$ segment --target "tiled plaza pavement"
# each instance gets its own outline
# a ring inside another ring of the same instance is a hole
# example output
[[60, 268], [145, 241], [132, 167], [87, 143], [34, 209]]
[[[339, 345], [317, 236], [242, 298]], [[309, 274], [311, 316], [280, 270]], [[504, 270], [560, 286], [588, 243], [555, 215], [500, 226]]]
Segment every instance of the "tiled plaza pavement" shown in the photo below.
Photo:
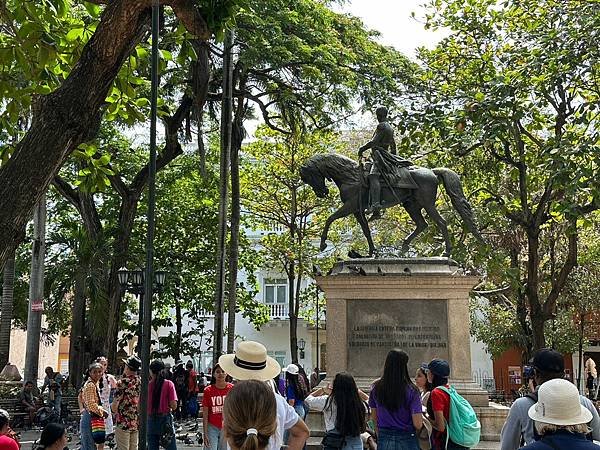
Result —
[[[41, 430], [30, 430], [28, 431], [21, 432], [20, 440], [22, 445], [21, 450], [32, 450], [32, 445], [35, 440], [39, 438]], [[177, 448], [181, 450], [202, 450], [203, 448], [194, 440], [193, 444], [187, 444], [178, 439]], [[484, 441], [477, 446], [476, 449], [485, 450], [495, 450], [500, 449], [499, 442]], [[322, 438], [318, 437], [311, 437], [307, 443], [307, 450], [320, 450], [320, 443]], [[69, 450], [76, 450], [78, 447], [78, 438], [76, 435], [72, 436], [72, 440], [68, 445]], [[194, 432], [189, 432], [189, 438], [194, 438], [195, 436]], [[183, 430], [178, 433], [181, 435], [187, 432]], [[105, 446], [105, 450], [109, 450], [109, 448]]]
[[[176, 424], [177, 435], [182, 438], [177, 440], [177, 448], [183, 450], [200, 450], [204, 448], [198, 444], [195, 430], [193, 430], [194, 426], [193, 422], [187, 422], [183, 424]], [[33, 444], [40, 436], [42, 430], [38, 428], [25, 431], [20, 431], [20, 436], [21, 450], [32, 450]], [[71, 440], [67, 445], [68, 449], [73, 450], [77, 450], [79, 447], [79, 439], [77, 434], [69, 433]], [[189, 443], [186, 443], [182, 440], [187, 433]], [[105, 446], [105, 450], [110, 450], [110, 446]], [[200, 419], [198, 422], [200, 430], [201, 428]], [[116, 449], [116, 446], [111, 448]]]

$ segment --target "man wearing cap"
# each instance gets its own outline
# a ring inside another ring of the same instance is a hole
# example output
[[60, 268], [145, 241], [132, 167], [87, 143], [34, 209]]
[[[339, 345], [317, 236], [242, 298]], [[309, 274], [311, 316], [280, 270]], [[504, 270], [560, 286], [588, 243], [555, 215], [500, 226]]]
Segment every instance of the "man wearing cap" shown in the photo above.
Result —
[[[273, 387], [272, 379], [282, 370], [279, 364], [275, 359], [267, 356], [267, 350], [261, 343], [250, 341], [244, 341], [239, 344], [235, 354], [222, 355], [219, 359], [219, 366], [236, 380], [257, 380], [267, 382]], [[277, 431], [269, 440], [267, 450], [279, 450], [283, 444], [283, 435], [285, 431], [289, 431], [289, 436], [287, 446], [289, 450], [301, 450], [309, 436], [309, 431], [305, 423], [296, 413], [293, 407], [289, 405], [283, 397], [274, 393], [277, 404]]]
[[141, 382], [138, 372], [141, 366], [141, 360], [136, 356], [131, 356], [124, 360], [125, 365], [124, 370], [123, 377], [118, 381], [114, 399], [111, 407], [112, 411], [115, 415], [116, 421], [115, 437], [117, 450], [137, 450], [138, 446], [138, 435], [139, 401]]
[[574, 450], [600, 450], [599, 446], [586, 439], [588, 424], [592, 419], [592, 413], [580, 403], [578, 388], [566, 379], [553, 379], [543, 384], [538, 391], [538, 401], [528, 409], [528, 417], [535, 422], [535, 428], [541, 438], [537, 441], [522, 448], [529, 450], [565, 449]]
[[[537, 391], [524, 397], [519, 398], [513, 403], [501, 432], [501, 450], [514, 450], [520, 448], [524, 442], [527, 446], [536, 440], [533, 423], [528, 414], [529, 409], [537, 402], [539, 389], [545, 383], [551, 380], [564, 378], [564, 360], [562, 354], [554, 350], [545, 348], [537, 351], [531, 361], [534, 371], [534, 383]], [[589, 425], [592, 430], [592, 436], [594, 440], [600, 440], [600, 418], [592, 402], [583, 396], [579, 396], [580, 404], [590, 412], [592, 417]]]

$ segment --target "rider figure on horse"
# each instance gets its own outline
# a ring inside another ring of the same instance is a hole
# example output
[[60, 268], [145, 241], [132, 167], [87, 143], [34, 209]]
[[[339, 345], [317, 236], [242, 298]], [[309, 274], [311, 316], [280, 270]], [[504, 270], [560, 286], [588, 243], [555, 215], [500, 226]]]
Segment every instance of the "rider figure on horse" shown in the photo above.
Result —
[[383, 177], [386, 184], [390, 189], [396, 192], [394, 188], [415, 189], [418, 187], [409, 173], [408, 166], [412, 166], [412, 162], [396, 155], [396, 146], [394, 138], [394, 130], [387, 120], [388, 111], [386, 107], [381, 106], [376, 109], [376, 116], [379, 122], [371, 140], [360, 148], [358, 152], [359, 159], [367, 149], [371, 149], [372, 166], [368, 175], [370, 205], [369, 210], [372, 214], [370, 220], [381, 219], [381, 210], [383, 206], [381, 203], [381, 188], [380, 177]]

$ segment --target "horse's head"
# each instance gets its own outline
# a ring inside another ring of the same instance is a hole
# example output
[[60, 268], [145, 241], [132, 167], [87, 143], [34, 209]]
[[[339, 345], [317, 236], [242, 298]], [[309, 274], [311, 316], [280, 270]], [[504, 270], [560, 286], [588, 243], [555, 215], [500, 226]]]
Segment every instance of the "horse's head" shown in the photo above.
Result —
[[300, 174], [302, 181], [312, 187], [313, 190], [318, 198], [325, 198], [328, 194], [328, 189], [326, 185], [325, 178], [316, 166], [309, 161], [300, 168]]

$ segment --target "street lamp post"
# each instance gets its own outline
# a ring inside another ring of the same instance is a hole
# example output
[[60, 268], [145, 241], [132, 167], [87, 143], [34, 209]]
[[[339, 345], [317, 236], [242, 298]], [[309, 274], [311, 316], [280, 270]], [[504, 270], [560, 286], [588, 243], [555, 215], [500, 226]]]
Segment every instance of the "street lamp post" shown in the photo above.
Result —
[[[144, 298], [145, 288], [144, 284], [145, 278], [145, 270], [138, 268], [136, 268], [130, 271], [125, 268], [121, 268], [117, 274], [123, 293], [129, 292], [137, 297], [138, 301], [139, 319], [138, 324], [137, 335], [138, 339], [136, 345], [136, 352], [141, 359], [141, 342], [143, 334], [143, 322]], [[166, 272], [162, 271], [157, 271], [155, 274], [155, 285], [159, 293], [160, 293], [164, 284], [166, 276]]]
[[300, 351], [300, 359], [304, 359], [305, 358], [305, 354], [304, 352], [306, 344], [306, 342], [302, 337], [298, 342], [298, 348]]
[[[142, 379], [146, 378], [146, 384], [142, 383], [142, 390], [141, 394], [147, 393], [147, 370], [144, 378], [144, 366], [147, 368], [149, 364], [149, 357], [151, 318], [151, 302], [145, 302], [145, 294], [148, 288], [147, 284], [151, 285], [151, 292], [161, 293], [165, 283], [166, 277], [166, 272], [162, 270], [158, 270], [154, 271], [154, 282], [150, 283], [146, 283], [146, 270], [137, 268], [130, 271], [125, 268], [120, 268], [117, 274], [123, 292], [129, 292], [138, 296], [139, 306], [138, 335], [137, 352], [142, 362]], [[146, 433], [147, 417], [148, 413], [147, 408], [140, 408], [140, 415], [139, 420], [140, 428], [140, 434], [139, 439], [143, 444], [139, 449], [146, 449]]]
[[316, 304], [316, 363], [317, 373], [320, 378], [320, 363], [319, 354], [320, 350], [319, 341], [319, 316], [320, 312], [319, 309], [319, 287], [315, 282]]

